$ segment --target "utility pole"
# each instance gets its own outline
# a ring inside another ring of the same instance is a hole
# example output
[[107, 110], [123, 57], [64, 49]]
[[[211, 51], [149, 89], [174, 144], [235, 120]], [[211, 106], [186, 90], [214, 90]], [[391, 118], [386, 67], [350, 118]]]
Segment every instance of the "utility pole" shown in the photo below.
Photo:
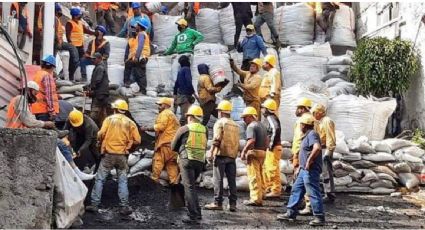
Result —
[[53, 2], [45, 2], [44, 5], [44, 10], [43, 15], [44, 19], [43, 28], [43, 46], [42, 48], [43, 52], [43, 56], [47, 54], [53, 54], [54, 50], [54, 37], [55, 29], [54, 25], [55, 21], [55, 3]]

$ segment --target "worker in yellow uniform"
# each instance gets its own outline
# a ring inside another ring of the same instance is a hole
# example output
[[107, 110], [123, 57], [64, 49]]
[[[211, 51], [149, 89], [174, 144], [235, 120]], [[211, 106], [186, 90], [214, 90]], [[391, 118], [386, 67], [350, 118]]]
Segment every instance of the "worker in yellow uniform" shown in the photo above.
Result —
[[247, 174], [249, 182], [250, 198], [249, 200], [245, 200], [243, 203], [248, 206], [262, 206], [263, 202], [263, 191], [264, 187], [263, 182], [263, 166], [266, 154], [267, 144], [268, 140], [267, 135], [267, 131], [263, 124], [260, 123], [257, 119], [257, 111], [252, 107], [246, 107], [243, 112], [241, 116], [247, 126], [246, 132], [247, 142], [243, 149], [241, 153], [241, 159], [247, 161]]
[[[320, 137], [322, 147], [323, 163], [322, 177], [324, 182], [324, 186], [325, 197], [324, 202], [333, 202], [335, 198], [335, 192], [332, 161], [333, 155], [336, 145], [335, 125], [333, 121], [326, 115], [326, 107], [321, 104], [315, 104], [311, 110], [311, 112], [318, 123], [318, 133]], [[306, 205], [304, 209], [300, 211], [300, 215], [308, 215], [312, 214], [311, 204], [309, 199], [305, 197]]]
[[255, 108], [258, 113], [257, 117], [261, 118], [260, 107], [260, 102], [259, 91], [262, 79], [258, 73], [262, 65], [261, 59], [256, 58], [250, 62], [249, 71], [245, 71], [236, 66], [233, 59], [230, 59], [230, 63], [232, 70], [236, 72], [240, 77], [242, 82], [235, 84], [244, 90], [243, 98], [246, 106]]
[[178, 183], [178, 174], [177, 153], [171, 150], [171, 143], [177, 131], [180, 126], [179, 121], [175, 114], [171, 110], [173, 103], [173, 98], [160, 98], [157, 103], [159, 112], [153, 127], [142, 127], [141, 131], [156, 131], [155, 152], [153, 157], [152, 172], [151, 178], [155, 181], [158, 182], [161, 173], [164, 168], [166, 169], [169, 179], [171, 185], [174, 185]]
[[87, 211], [98, 212], [98, 206], [101, 202], [103, 186], [112, 169], [116, 168], [118, 179], [118, 192], [121, 208], [120, 213], [123, 215], [128, 215], [132, 213], [132, 209], [129, 205], [128, 194], [129, 196], [127, 179], [128, 167], [126, 154], [127, 156], [130, 150], [133, 146], [141, 143], [141, 137], [135, 123], [131, 119], [124, 115], [129, 108], [127, 103], [123, 100], [120, 99], [111, 104], [114, 110], [114, 114], [105, 119], [97, 136], [98, 142], [101, 143], [101, 154], [103, 155], [95, 180], [95, 184], [91, 196], [91, 205], [86, 207]]
[[280, 167], [280, 161], [282, 152], [281, 137], [281, 125], [279, 119], [276, 115], [277, 106], [276, 102], [272, 99], [267, 99], [262, 105], [262, 114], [264, 118], [263, 124], [264, 124], [267, 130], [267, 135], [269, 140], [269, 144], [267, 149], [265, 161], [263, 167], [263, 171], [264, 189], [266, 193], [264, 198], [279, 198], [281, 194], [282, 184], [281, 186]]
[[279, 110], [280, 102], [280, 94], [282, 85], [281, 82], [280, 72], [276, 69], [277, 61], [276, 56], [272, 55], [268, 55], [264, 57], [263, 64], [263, 68], [266, 72], [263, 77], [260, 88], [259, 93], [262, 104], [268, 98], [274, 99], [277, 104], [277, 111]]

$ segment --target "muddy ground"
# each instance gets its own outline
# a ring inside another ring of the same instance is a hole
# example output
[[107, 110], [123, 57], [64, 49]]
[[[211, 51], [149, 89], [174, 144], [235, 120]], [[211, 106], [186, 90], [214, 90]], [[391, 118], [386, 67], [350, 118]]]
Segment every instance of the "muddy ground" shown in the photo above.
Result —
[[[84, 224], [80, 228], [239, 228], [310, 228], [308, 223], [311, 218], [299, 216], [296, 223], [279, 222], [275, 219], [276, 215], [284, 211], [283, 205], [289, 199], [283, 195], [282, 200], [266, 201], [263, 207], [245, 207], [240, 203], [248, 197], [248, 193], [239, 193], [238, 210], [235, 214], [228, 211], [209, 211], [203, 210], [203, 219], [200, 225], [191, 226], [182, 223], [181, 219], [186, 215], [185, 209], [170, 212], [167, 207], [169, 194], [168, 189], [154, 183], [148, 178], [142, 175], [129, 179], [130, 201], [134, 213], [128, 217], [122, 217], [118, 212], [117, 182], [109, 180], [105, 184], [101, 207], [98, 214], [85, 213], [83, 220]], [[416, 229], [425, 227], [424, 213], [416, 206], [407, 202], [400, 197], [378, 196], [359, 194], [338, 194], [338, 198], [334, 204], [325, 206], [327, 222], [325, 228], [412, 228]], [[211, 190], [199, 189], [200, 203], [202, 205], [212, 201], [213, 194]]]

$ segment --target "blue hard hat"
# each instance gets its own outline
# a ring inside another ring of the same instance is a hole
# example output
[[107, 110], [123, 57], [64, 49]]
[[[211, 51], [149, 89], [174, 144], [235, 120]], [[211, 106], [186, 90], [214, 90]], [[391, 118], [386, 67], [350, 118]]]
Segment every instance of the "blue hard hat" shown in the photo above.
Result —
[[98, 31], [102, 32], [103, 35], [105, 35], [107, 31], [105, 27], [101, 25], [98, 25], [96, 28], [96, 30], [100, 30]]
[[61, 5], [59, 3], [55, 3], [55, 11], [62, 11]]
[[42, 60], [42, 62], [44, 62], [46, 64], [51, 65], [56, 67], [56, 58], [52, 55], [45, 55]]
[[138, 19], [132, 18], [130, 21], [130, 26], [132, 27], [136, 27], [138, 24]]
[[79, 8], [75, 7], [73, 8], [71, 8], [70, 12], [71, 16], [80, 16], [81, 14], [81, 10]]
[[138, 2], [132, 2], [131, 4], [131, 8], [136, 9], [141, 8], [141, 4]]
[[136, 23], [142, 27], [146, 30], [149, 28], [150, 24], [149, 20], [148, 19], [143, 17], [144, 18], [138, 18], [140, 19], [136, 20]]
[[166, 5], [162, 5], [160, 9], [160, 13], [161, 11], [163, 14], [167, 14], [168, 12], [168, 7]]

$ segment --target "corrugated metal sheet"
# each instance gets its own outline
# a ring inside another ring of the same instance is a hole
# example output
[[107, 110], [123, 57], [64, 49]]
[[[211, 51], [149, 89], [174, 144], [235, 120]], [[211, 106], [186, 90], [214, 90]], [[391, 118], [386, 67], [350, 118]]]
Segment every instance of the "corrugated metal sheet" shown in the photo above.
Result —
[[[0, 107], [7, 105], [12, 97], [18, 94], [18, 89], [20, 82], [19, 75], [18, 61], [14, 53], [12, 48], [8, 42], [0, 35]], [[5, 108], [0, 110], [0, 127], [3, 127], [5, 121], [7, 108]]]

